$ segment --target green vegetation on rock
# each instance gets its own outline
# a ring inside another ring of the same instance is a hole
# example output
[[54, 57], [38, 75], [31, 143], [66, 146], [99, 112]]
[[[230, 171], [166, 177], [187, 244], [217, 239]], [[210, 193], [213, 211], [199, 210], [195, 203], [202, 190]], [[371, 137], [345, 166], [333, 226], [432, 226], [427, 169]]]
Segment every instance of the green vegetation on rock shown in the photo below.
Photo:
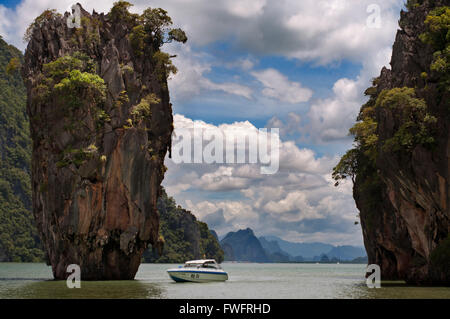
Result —
[[40, 26], [43, 22], [52, 20], [53, 19], [58, 16], [61, 17], [61, 14], [57, 13], [56, 9], [47, 9], [32, 22], [28, 27], [25, 33], [23, 38], [24, 42], [29, 42], [33, 33], [35, 28]]
[[153, 93], [152, 93], [142, 98], [140, 103], [136, 106], [134, 108], [131, 112], [131, 114], [134, 118], [134, 122], [137, 123], [143, 119], [144, 119], [151, 116], [151, 105], [158, 104], [162, 101]]
[[164, 189], [158, 201], [158, 210], [160, 214], [160, 232], [164, 241], [164, 248], [161, 256], [155, 251], [148, 250], [144, 255], [144, 262], [169, 263], [182, 263], [188, 260], [206, 258], [210, 258], [214, 259], [218, 262], [222, 262], [224, 258], [224, 254], [218, 241], [211, 232], [206, 224], [197, 220], [195, 216], [188, 211], [177, 205], [174, 199], [166, 194]]
[[444, 6], [432, 10], [425, 20], [425, 24], [428, 30], [419, 36], [421, 40], [432, 47], [434, 51], [433, 60], [430, 66], [430, 71], [438, 73], [440, 77], [440, 84], [444, 91], [448, 91], [450, 87], [450, 6]]
[[24, 85], [18, 71], [19, 66], [23, 60], [23, 56], [19, 50], [0, 39], [0, 261], [30, 262], [43, 260], [44, 253], [41, 249], [41, 244], [35, 228], [31, 211], [30, 159], [31, 155], [31, 143], [28, 119], [26, 112], [26, 94]]
[[157, 51], [153, 56], [153, 58], [155, 62], [155, 68], [159, 81], [163, 81], [168, 78], [171, 74], [175, 74], [178, 72], [177, 68], [173, 64], [169, 54], [159, 51]]
[[81, 107], [83, 102], [86, 101], [99, 107], [105, 101], [106, 87], [103, 79], [96, 74], [96, 66], [94, 62], [85, 55], [81, 53], [77, 53], [72, 56], [68, 55], [61, 57], [54, 61], [44, 65], [43, 70], [43, 76], [38, 86], [41, 91], [39, 95], [39, 99], [45, 102], [53, 98], [62, 98], [67, 106], [71, 109], [75, 109]]
[[92, 45], [97, 44], [100, 40], [99, 27], [101, 26], [101, 22], [98, 18], [92, 17], [94, 18], [81, 17], [81, 28], [74, 28], [74, 34], [71, 40], [72, 42], [77, 43], [79, 40], [88, 45]]
[[[110, 116], [104, 111], [104, 104], [106, 96], [106, 85], [104, 81], [100, 76], [96, 74], [96, 63], [86, 55], [79, 52], [61, 57], [52, 62], [43, 65], [43, 72], [39, 77], [39, 82], [35, 89], [36, 97], [34, 102], [45, 105], [45, 104], [55, 100], [61, 100], [60, 104], [64, 109], [65, 130], [75, 133], [80, 130], [86, 125], [82, 120], [78, 111], [85, 106], [93, 116], [95, 123], [95, 129], [101, 129], [105, 123], [110, 121]], [[93, 157], [97, 149], [95, 145], [90, 146], [89, 137], [86, 141], [86, 147], [73, 149], [70, 145], [60, 153], [60, 160], [55, 164], [59, 169], [67, 166], [73, 164], [77, 167], [81, 166], [85, 161]], [[41, 121], [40, 117], [32, 120]], [[95, 152], [91, 150], [95, 146]]]
[[112, 19], [113, 22], [126, 23], [134, 23], [138, 19], [139, 15], [130, 13], [128, 9], [134, 5], [126, 1], [119, 1], [114, 3], [112, 8], [110, 12]]
[[422, 99], [417, 98], [414, 89], [405, 87], [403, 88], [395, 88], [391, 90], [382, 92], [377, 100], [377, 107], [392, 108], [394, 116], [398, 116], [401, 124], [396, 130], [393, 137], [384, 141], [382, 146], [384, 151], [405, 152], [411, 152], [415, 146], [420, 145], [430, 148], [435, 144], [434, 134], [435, 135], [433, 125], [437, 122], [437, 118], [428, 113], [426, 102]]
[[9, 75], [14, 75], [14, 73], [18, 72], [19, 68], [20, 70], [21, 64], [20, 59], [17, 57], [16, 57], [11, 58], [11, 59], [6, 67], [6, 73]]
[[[432, 147], [435, 141], [434, 136], [435, 132], [433, 126], [438, 120], [428, 112], [426, 103], [423, 99], [417, 98], [414, 88], [402, 87], [404, 88], [394, 88], [390, 90], [384, 90], [376, 97], [376, 92], [368, 90], [372, 95], [368, 102], [362, 107], [357, 122], [350, 130], [355, 139], [355, 148], [348, 151], [334, 169], [332, 174], [337, 186], [341, 180], [351, 177], [353, 182], [361, 167], [369, 165], [374, 166], [381, 147], [381, 152], [401, 152], [410, 154], [416, 145], [421, 145], [427, 147]], [[383, 141], [379, 141], [379, 136], [377, 130], [377, 123], [374, 110], [383, 108], [390, 109], [395, 117], [397, 117], [396, 122], [401, 123], [398, 127], [394, 128], [393, 136]]]
[[118, 19], [127, 23], [132, 26], [132, 30], [129, 35], [129, 39], [135, 55], [138, 57], [147, 57], [154, 61], [154, 69], [158, 78], [163, 84], [172, 72], [174, 75], [177, 71], [176, 67], [172, 64], [171, 57], [166, 53], [160, 51], [160, 47], [165, 43], [175, 41], [184, 43], [188, 40], [184, 30], [177, 28], [171, 28], [173, 22], [166, 10], [159, 8], [147, 8], [141, 15], [128, 13], [128, 9], [133, 5], [125, 1], [120, 1], [115, 3], [111, 11], [112, 20]]

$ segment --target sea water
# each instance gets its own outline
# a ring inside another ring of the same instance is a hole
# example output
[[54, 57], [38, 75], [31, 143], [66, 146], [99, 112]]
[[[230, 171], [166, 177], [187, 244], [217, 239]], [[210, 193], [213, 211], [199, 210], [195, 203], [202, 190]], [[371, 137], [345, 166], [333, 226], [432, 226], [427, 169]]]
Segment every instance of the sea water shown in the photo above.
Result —
[[166, 269], [173, 268], [174, 264], [141, 264], [135, 280], [129, 281], [82, 281], [80, 289], [75, 288], [71, 289], [67, 288], [66, 281], [53, 281], [50, 267], [39, 263], [0, 263], [0, 298], [183, 298], [234, 298], [281, 299], [320, 298], [450, 298], [450, 287], [417, 287], [407, 285], [403, 282], [390, 282], [382, 281], [381, 289], [368, 288], [365, 281], [365, 276], [366, 265], [358, 264], [269, 264], [247, 263], [223, 263], [222, 268], [229, 273], [229, 280], [225, 282], [197, 283], [174, 283], [166, 273]]

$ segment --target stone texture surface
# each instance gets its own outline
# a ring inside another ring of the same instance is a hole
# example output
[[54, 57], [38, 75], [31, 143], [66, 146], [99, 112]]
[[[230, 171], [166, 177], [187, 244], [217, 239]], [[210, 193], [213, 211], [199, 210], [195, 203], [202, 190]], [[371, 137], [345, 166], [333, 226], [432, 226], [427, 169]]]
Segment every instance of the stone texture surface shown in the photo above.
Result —
[[[415, 88], [418, 96], [426, 100], [430, 113], [437, 117], [437, 147], [432, 151], [418, 145], [409, 157], [383, 153], [377, 160], [378, 175], [381, 179], [381, 197], [376, 205], [376, 212], [367, 205], [372, 194], [362, 191], [360, 186], [364, 183], [366, 176], [357, 176], [354, 191], [354, 196], [360, 213], [365, 245], [369, 259], [369, 264], [381, 265], [382, 279], [402, 279], [412, 283], [433, 284], [450, 283], [449, 275], [436, 268], [432, 263], [430, 257], [431, 253], [450, 233], [450, 204], [449, 183], [450, 149], [449, 140], [450, 134], [448, 113], [449, 107], [449, 92], [444, 93], [443, 98], [438, 98], [437, 77], [428, 70], [432, 59], [432, 50], [420, 41], [419, 35], [425, 31], [424, 21], [430, 10], [438, 6], [449, 5], [448, 1], [426, 1], [409, 12], [402, 12], [400, 23], [402, 29], [398, 31], [394, 45], [390, 70], [383, 67], [377, 88], [379, 93], [384, 89], [405, 86]], [[388, 108], [376, 109], [379, 140], [380, 144], [393, 136], [394, 128], [399, 127], [398, 118]], [[428, 84], [421, 77], [422, 72], [429, 73]]]
[[[63, 16], [57, 16], [35, 28], [25, 53], [25, 62], [22, 72], [27, 88], [28, 98], [27, 107], [30, 118], [33, 143], [32, 168], [33, 211], [55, 279], [65, 279], [68, 275], [65, 268], [70, 264], [79, 264], [83, 280], [133, 279], [138, 269], [142, 255], [148, 244], [158, 248], [159, 220], [156, 204], [161, 191], [160, 186], [165, 173], [164, 158], [169, 148], [173, 126], [172, 110], [166, 83], [158, 81], [151, 56], [135, 56], [129, 40], [130, 25], [111, 21], [110, 15], [94, 13], [90, 14], [83, 9], [82, 16], [93, 23], [89, 32], [96, 40], [90, 41], [78, 30], [67, 27], [68, 12]], [[35, 102], [35, 87], [44, 64], [78, 51], [84, 53], [97, 63], [97, 74], [103, 78], [107, 86], [107, 94], [104, 110], [112, 120], [99, 130], [95, 130], [95, 124], [89, 103], [78, 110], [76, 116], [84, 127], [72, 135], [63, 128], [70, 122], [57, 99], [44, 104]], [[79, 167], [72, 164], [65, 167], [57, 167], [61, 152], [69, 145], [75, 148], [86, 147], [91, 144], [96, 144], [98, 154]], [[152, 105], [152, 115], [131, 129], [125, 127], [132, 108], [151, 92], [160, 99], [160, 103]], [[116, 103], [122, 91], [127, 91], [129, 100], [118, 107]], [[133, 71], [126, 70], [124, 66], [132, 67]]]

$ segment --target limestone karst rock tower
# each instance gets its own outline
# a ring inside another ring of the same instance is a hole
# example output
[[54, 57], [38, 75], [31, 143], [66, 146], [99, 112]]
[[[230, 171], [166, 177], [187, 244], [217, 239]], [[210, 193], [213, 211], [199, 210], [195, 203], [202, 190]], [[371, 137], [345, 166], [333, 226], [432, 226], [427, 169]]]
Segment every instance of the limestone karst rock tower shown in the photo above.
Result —
[[450, 44], [449, 21], [450, 13], [449, 0], [407, 0], [407, 11], [402, 11], [397, 34], [393, 49], [390, 69], [383, 68], [379, 77], [373, 80], [373, 86], [365, 91], [370, 100], [362, 107], [357, 123], [351, 130], [355, 137], [356, 147], [348, 152], [335, 169], [334, 176], [337, 181], [350, 175], [354, 181], [354, 197], [360, 214], [364, 240], [370, 264], [378, 264], [381, 268], [382, 279], [405, 280], [410, 283], [425, 284], [450, 285], [450, 116]]
[[81, 268], [81, 278], [87, 280], [133, 279], [138, 269], [142, 254], [149, 244], [159, 247], [159, 218], [156, 205], [165, 171], [164, 158], [170, 149], [173, 120], [166, 78], [174, 68], [168, 55], [160, 51], [161, 45], [168, 40], [187, 41], [184, 32], [179, 29], [169, 29], [172, 22], [163, 9], [146, 9], [142, 15], [128, 13], [128, 2], [116, 2], [109, 14], [88, 13], [78, 5], [80, 27], [68, 27], [77, 22], [67, 11], [63, 16], [49, 9], [36, 19], [27, 32], [29, 39], [22, 73], [27, 89], [27, 105], [33, 142], [32, 171], [33, 212], [37, 222], [37, 226], [56, 279], [65, 279], [68, 275], [66, 269], [69, 264], [78, 264]]

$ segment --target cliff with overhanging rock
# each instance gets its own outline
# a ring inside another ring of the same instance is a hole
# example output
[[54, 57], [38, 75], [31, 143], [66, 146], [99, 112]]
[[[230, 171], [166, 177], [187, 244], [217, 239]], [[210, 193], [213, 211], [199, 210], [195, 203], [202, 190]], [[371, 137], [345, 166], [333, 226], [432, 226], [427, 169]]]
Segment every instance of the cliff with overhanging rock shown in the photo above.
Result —
[[418, 284], [450, 284], [450, 198], [449, 194], [450, 136], [449, 122], [450, 74], [450, 39], [449, 26], [450, 16], [449, 1], [439, 0], [410, 0], [407, 4], [407, 11], [401, 12], [400, 27], [393, 48], [391, 69], [383, 68], [380, 76], [373, 81], [373, 86], [366, 91], [369, 100], [361, 109], [357, 124], [350, 131], [355, 136], [356, 148], [346, 153], [332, 174], [338, 183], [347, 177], [352, 177], [354, 184], [354, 197], [359, 210], [365, 244], [370, 264], [381, 265], [382, 279], [399, 279]]
[[159, 217], [156, 206], [161, 190], [160, 185], [165, 173], [164, 158], [170, 148], [173, 125], [172, 111], [166, 80], [170, 72], [176, 72], [168, 55], [160, 51], [165, 33], [169, 30], [170, 40], [187, 41], [183, 31], [170, 29], [171, 21], [164, 10], [148, 8], [142, 15], [128, 13], [129, 3], [117, 2], [108, 14], [90, 13], [81, 8], [81, 24], [78, 28], [66, 22], [77, 22], [68, 12], [63, 15], [47, 9], [29, 28], [26, 35], [28, 42], [22, 73], [27, 88], [27, 105], [32, 141], [32, 194], [33, 212], [54, 278], [63, 279], [68, 276], [66, 269], [69, 264], [79, 264], [82, 280], [132, 279], [137, 271], [144, 251], [148, 245], [159, 247]]

